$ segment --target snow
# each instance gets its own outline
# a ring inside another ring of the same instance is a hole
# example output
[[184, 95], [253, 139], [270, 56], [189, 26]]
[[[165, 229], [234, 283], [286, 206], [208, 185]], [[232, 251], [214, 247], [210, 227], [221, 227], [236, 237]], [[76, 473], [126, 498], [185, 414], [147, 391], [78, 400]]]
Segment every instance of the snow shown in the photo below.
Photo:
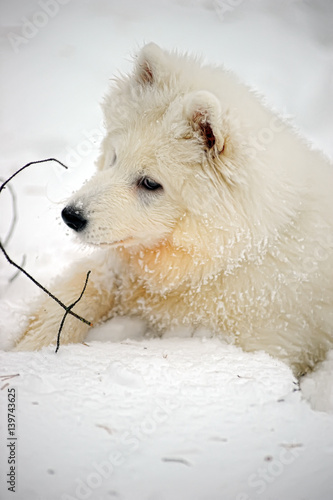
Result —
[[[9, 284], [15, 270], [0, 256], [0, 395], [1, 399], [0, 498], [24, 500], [114, 499], [125, 500], [315, 500], [330, 500], [333, 496], [333, 353], [319, 368], [301, 381], [301, 392], [288, 367], [264, 353], [248, 354], [201, 331], [193, 337], [185, 330], [173, 331], [161, 339], [149, 337], [140, 321], [117, 318], [91, 331], [85, 345], [62, 346], [56, 356], [50, 347], [34, 354], [6, 352], [24, 325], [27, 304], [38, 291], [22, 274]], [[60, 214], [65, 198], [92, 174], [102, 133], [99, 104], [113, 72], [130, 70], [129, 54], [151, 39], [165, 48], [176, 48], [202, 54], [207, 62], [223, 63], [266, 96], [268, 103], [287, 116], [292, 115], [295, 123], [314, 145], [333, 157], [332, 131], [333, 71], [332, 3], [328, 0], [296, 2], [213, 0], [131, 1], [19, 0], [1, 4], [2, 41], [1, 116], [1, 178], [5, 178], [30, 161], [54, 156], [70, 166], [68, 172], [55, 164], [33, 165], [11, 182], [17, 198], [18, 222], [7, 250], [18, 263], [26, 255], [26, 269], [46, 285], [66, 264], [89, 251], [77, 245], [61, 222]], [[7, 490], [8, 454], [7, 404], [9, 388], [16, 388], [17, 445], [16, 493]], [[8, 189], [0, 197], [0, 234], [3, 241], [9, 229], [13, 207]]]

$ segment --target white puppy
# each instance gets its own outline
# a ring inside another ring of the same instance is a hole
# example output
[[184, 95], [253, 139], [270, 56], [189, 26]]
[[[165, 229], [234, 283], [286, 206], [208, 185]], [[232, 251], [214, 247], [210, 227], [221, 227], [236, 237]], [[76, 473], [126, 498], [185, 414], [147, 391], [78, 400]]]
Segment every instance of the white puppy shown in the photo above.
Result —
[[[94, 323], [116, 315], [139, 315], [160, 333], [174, 325], [204, 326], [248, 350], [263, 350], [288, 362], [299, 375], [322, 358], [333, 342], [333, 168], [321, 153], [312, 150], [290, 127], [264, 107], [256, 95], [225, 70], [202, 65], [193, 58], [163, 51], [153, 43], [144, 47], [137, 58], [133, 74], [117, 79], [104, 103], [106, 133], [96, 175], [70, 200], [63, 212], [63, 219], [85, 243], [101, 248], [86, 261], [81, 261], [54, 284], [53, 292], [68, 305], [79, 296], [87, 270], [92, 272], [86, 292], [74, 310]], [[55, 342], [63, 311], [55, 302], [44, 295], [18, 345], [17, 349], [36, 349]], [[73, 317], [67, 317], [61, 339], [62, 343], [83, 341], [88, 327]]]

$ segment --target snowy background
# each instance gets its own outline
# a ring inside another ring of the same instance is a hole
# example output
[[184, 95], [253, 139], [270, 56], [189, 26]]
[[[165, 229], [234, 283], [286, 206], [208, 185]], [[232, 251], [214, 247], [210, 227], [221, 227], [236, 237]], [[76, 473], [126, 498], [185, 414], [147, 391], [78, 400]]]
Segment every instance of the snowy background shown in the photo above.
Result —
[[[7, 351], [24, 325], [24, 313], [29, 301], [38, 291], [23, 275], [10, 282], [15, 270], [0, 255], [0, 433], [0, 499], [33, 500], [331, 500], [333, 496], [333, 355], [298, 386], [288, 367], [263, 353], [247, 354], [214, 338], [202, 330], [193, 339], [182, 332], [159, 339], [146, 338], [143, 325], [133, 320], [114, 320], [91, 331], [86, 345], [63, 346], [56, 356], [50, 348], [37, 353], [12, 353]], [[11, 182], [17, 198], [18, 222], [7, 249], [18, 263], [26, 256], [25, 268], [45, 284], [66, 265], [86, 251], [77, 245], [61, 221], [60, 212], [67, 196], [92, 174], [102, 133], [100, 103], [112, 73], [131, 70], [131, 55], [145, 42], [154, 41], [165, 48], [178, 48], [203, 55], [207, 62], [224, 64], [265, 95], [269, 104], [283, 114], [292, 117], [295, 124], [314, 145], [333, 157], [333, 4], [331, 0], [286, 1], [214, 0], [131, 0], [0, 0], [1, 69], [0, 90], [1, 144], [0, 177], [5, 178], [31, 160], [55, 157], [69, 165], [69, 172], [53, 164], [34, 165]], [[14, 387], [17, 395], [16, 493], [7, 490], [7, 390]], [[0, 234], [3, 241], [10, 227], [12, 202], [7, 189], [0, 197]]]

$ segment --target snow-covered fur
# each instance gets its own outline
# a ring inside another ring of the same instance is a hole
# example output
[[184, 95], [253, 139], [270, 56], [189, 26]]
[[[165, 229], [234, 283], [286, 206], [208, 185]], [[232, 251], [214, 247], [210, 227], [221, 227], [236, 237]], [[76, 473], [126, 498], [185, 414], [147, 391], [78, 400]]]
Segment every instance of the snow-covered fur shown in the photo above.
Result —
[[[133, 74], [116, 79], [104, 103], [106, 132], [96, 175], [69, 201], [64, 220], [77, 231], [82, 242], [101, 248], [86, 261], [82, 260], [54, 284], [53, 292], [67, 304], [73, 303], [80, 294], [87, 270], [91, 270], [91, 276], [86, 292], [74, 310], [94, 323], [116, 315], [140, 316], [156, 331], [161, 332], [178, 325], [203, 326], [249, 351], [263, 350], [288, 362], [299, 375], [321, 359], [333, 343], [333, 196], [333, 168], [321, 153], [311, 149], [290, 126], [262, 105], [258, 97], [223, 68], [204, 66], [194, 58], [164, 51], [154, 44], [147, 44], [137, 56]], [[38, 349], [55, 341], [64, 310], [44, 295], [16, 349]], [[73, 317], [68, 317], [61, 338], [62, 343], [83, 341], [88, 327]], [[79, 228], [75, 220], [76, 214], [83, 223]]]

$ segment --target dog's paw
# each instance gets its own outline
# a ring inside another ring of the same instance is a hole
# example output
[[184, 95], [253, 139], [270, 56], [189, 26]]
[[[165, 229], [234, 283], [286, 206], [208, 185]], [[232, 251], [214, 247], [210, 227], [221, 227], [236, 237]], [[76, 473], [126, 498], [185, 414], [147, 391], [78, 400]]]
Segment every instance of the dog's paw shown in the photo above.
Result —
[[[22, 336], [17, 341], [13, 351], [35, 351], [50, 345], [56, 346], [58, 337], [64, 314], [64, 311], [56, 305], [51, 304], [46, 310], [42, 309], [30, 319], [28, 326]], [[68, 315], [62, 326], [60, 334], [60, 344], [67, 344], [81, 342], [84, 338], [89, 327], [81, 321], [74, 317]]]

